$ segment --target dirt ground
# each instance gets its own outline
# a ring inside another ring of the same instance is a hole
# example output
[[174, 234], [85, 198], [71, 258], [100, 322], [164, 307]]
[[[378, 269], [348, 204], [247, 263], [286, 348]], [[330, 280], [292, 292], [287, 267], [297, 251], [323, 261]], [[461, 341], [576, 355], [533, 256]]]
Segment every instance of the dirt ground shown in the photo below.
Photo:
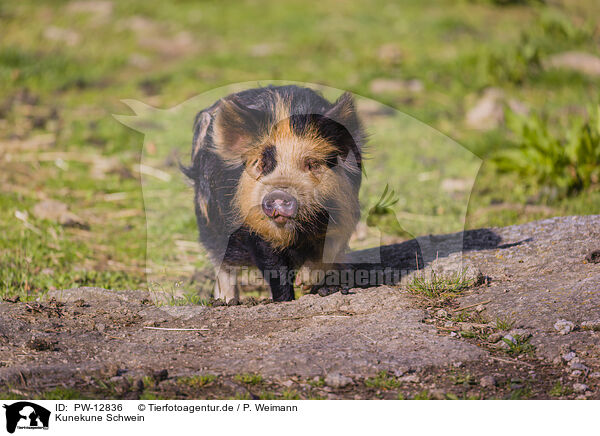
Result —
[[[349, 295], [307, 295], [288, 303], [248, 300], [237, 306], [163, 306], [154, 304], [152, 295], [143, 291], [114, 291], [95, 288], [81, 288], [51, 292], [40, 302], [5, 301], [0, 303], [0, 392], [9, 397], [74, 398], [340, 398], [427, 399], [498, 398], [563, 398], [600, 399], [600, 255], [600, 216], [552, 218], [523, 225], [465, 232], [463, 252], [440, 256], [435, 267], [465, 265], [482, 277], [482, 284], [462, 292], [459, 297], [447, 300], [428, 299], [408, 291], [405, 284], [352, 290]], [[384, 248], [398, 259], [414, 258], [414, 241]]]

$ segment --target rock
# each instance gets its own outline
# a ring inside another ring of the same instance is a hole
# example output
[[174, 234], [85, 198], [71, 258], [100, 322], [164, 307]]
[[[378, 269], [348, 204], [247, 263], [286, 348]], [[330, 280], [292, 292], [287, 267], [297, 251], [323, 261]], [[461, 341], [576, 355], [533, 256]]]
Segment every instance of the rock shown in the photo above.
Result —
[[582, 322], [580, 326], [582, 330], [596, 331], [600, 331], [600, 319], [596, 319], [596, 320]]
[[440, 186], [442, 190], [449, 193], [462, 192], [469, 191], [473, 185], [473, 181], [469, 179], [451, 178], [443, 179]]
[[514, 337], [518, 337], [522, 340], [524, 341], [530, 338], [532, 335], [530, 332], [524, 329], [514, 329], [509, 332], [510, 335]]
[[556, 321], [553, 328], [561, 334], [564, 335], [571, 333], [575, 326], [573, 322], [564, 319], [560, 319]]
[[562, 356], [562, 360], [566, 361], [564, 362], [568, 362], [570, 361], [576, 357], [576, 353], [572, 351], [569, 351], [569, 352], [563, 355]]
[[412, 374], [410, 375], [406, 375], [402, 377], [399, 378], [399, 381], [403, 382], [412, 383], [417, 383], [421, 380], [420, 379], [416, 374]]
[[578, 362], [573, 361], [569, 362], [569, 367], [573, 370], [579, 370], [585, 372], [589, 371], [589, 368], [585, 365], [579, 362]]
[[503, 339], [499, 341], [495, 344], [495, 348], [502, 350], [510, 350], [510, 345]]
[[585, 260], [589, 263], [593, 263], [595, 264], [600, 263], [600, 250], [595, 250], [586, 256]]
[[284, 387], [290, 388], [294, 386], [295, 385], [294, 381], [290, 380], [287, 380], [281, 383]]
[[448, 312], [447, 311], [443, 309], [439, 309], [436, 313], [436, 316], [440, 318], [446, 318], [448, 316]]
[[483, 305], [478, 305], [477, 307], [476, 305], [475, 311], [478, 313], [480, 313], [484, 311], [485, 310], [485, 306]]
[[582, 393], [588, 390], [588, 386], [586, 384], [580, 383], [575, 383], [573, 386], [573, 390], [577, 393]]
[[44, 31], [44, 37], [49, 40], [66, 44], [68, 46], [73, 46], [77, 45], [80, 41], [80, 35], [76, 32], [70, 29], [66, 29], [53, 26], [48, 26]]
[[483, 376], [480, 381], [480, 385], [483, 387], [492, 387], [496, 385], [496, 380], [493, 376], [489, 375], [485, 376]]
[[344, 376], [339, 373], [329, 373], [325, 378], [325, 384], [333, 388], [343, 388], [353, 383], [352, 379], [348, 377]]
[[600, 379], [600, 372], [594, 372], [589, 374], [589, 378], [598, 379]]
[[502, 104], [502, 100], [504, 97], [504, 93], [502, 90], [495, 88], [490, 88], [485, 90], [482, 96], [470, 110], [466, 113], [466, 124], [468, 127], [480, 130], [487, 130], [495, 128], [503, 121], [504, 114], [503, 113], [504, 109]]
[[34, 205], [32, 212], [37, 219], [57, 222], [61, 225], [67, 227], [77, 227], [85, 229], [89, 229], [89, 225], [83, 221], [80, 217], [68, 210], [68, 206], [60, 201], [52, 200], [44, 200]]
[[600, 57], [588, 53], [575, 51], [569, 51], [554, 55], [549, 58], [543, 63], [545, 68], [550, 69], [564, 69], [574, 71], [586, 75], [594, 77], [600, 76]]
[[168, 377], [168, 371], [167, 369], [163, 369], [159, 371], [155, 371], [153, 374], [153, 377], [156, 382], [160, 382], [166, 380]]
[[584, 373], [580, 370], [573, 370], [569, 375], [569, 377], [573, 378], [577, 378], [583, 374]]
[[517, 345], [517, 341], [511, 334], [507, 334], [503, 336], [503, 339], [510, 342], [515, 345]]
[[526, 114], [528, 110], [527, 106], [518, 100], [506, 98], [504, 91], [498, 88], [487, 88], [480, 98], [470, 110], [466, 114], [465, 122], [468, 127], [479, 130], [490, 130], [499, 126], [504, 120], [504, 108], [507, 106], [516, 113], [522, 114]]
[[503, 334], [498, 332], [497, 332], [490, 334], [488, 337], [488, 342], [493, 343], [497, 343], [503, 336]]
[[374, 79], [369, 85], [370, 91], [376, 94], [389, 94], [410, 92], [415, 93], [421, 92], [424, 88], [423, 84], [420, 80], [416, 79], [405, 80], [380, 78], [378, 79]]
[[86, 13], [91, 14], [95, 16], [103, 18], [107, 18], [111, 15], [113, 10], [113, 6], [112, 2], [103, 0], [87, 0], [85, 1], [77, 0], [75, 1], [71, 1], [66, 8], [66, 11], [70, 13]]
[[397, 65], [401, 63], [402, 57], [402, 52], [399, 46], [395, 43], [386, 43], [378, 48], [378, 58], [386, 64], [391, 65]]

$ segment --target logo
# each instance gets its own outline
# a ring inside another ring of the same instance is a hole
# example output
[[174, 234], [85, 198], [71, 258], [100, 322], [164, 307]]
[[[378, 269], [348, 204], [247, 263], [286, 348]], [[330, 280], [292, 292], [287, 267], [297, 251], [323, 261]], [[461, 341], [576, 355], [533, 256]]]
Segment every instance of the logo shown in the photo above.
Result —
[[14, 433], [16, 429], [48, 429], [50, 416], [51, 412], [43, 407], [31, 402], [23, 401], [3, 406], [6, 410], [6, 428], [9, 433]]

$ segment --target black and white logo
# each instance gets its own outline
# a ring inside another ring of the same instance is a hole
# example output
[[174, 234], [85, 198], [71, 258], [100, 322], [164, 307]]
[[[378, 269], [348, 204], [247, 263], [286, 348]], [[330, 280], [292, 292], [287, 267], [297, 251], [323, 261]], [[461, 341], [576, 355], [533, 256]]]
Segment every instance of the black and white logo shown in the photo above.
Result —
[[10, 434], [14, 433], [16, 429], [48, 429], [51, 412], [43, 407], [31, 402], [21, 401], [8, 405], [2, 405], [6, 410], [6, 429]]

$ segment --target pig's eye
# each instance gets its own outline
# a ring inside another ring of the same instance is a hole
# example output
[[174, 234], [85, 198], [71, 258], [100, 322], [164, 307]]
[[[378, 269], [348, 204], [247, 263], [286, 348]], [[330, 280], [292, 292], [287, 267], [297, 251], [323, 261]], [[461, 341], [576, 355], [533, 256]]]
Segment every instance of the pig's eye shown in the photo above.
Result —
[[307, 171], [314, 171], [320, 168], [320, 164], [317, 160], [309, 158], [306, 158], [304, 162], [304, 170]]

